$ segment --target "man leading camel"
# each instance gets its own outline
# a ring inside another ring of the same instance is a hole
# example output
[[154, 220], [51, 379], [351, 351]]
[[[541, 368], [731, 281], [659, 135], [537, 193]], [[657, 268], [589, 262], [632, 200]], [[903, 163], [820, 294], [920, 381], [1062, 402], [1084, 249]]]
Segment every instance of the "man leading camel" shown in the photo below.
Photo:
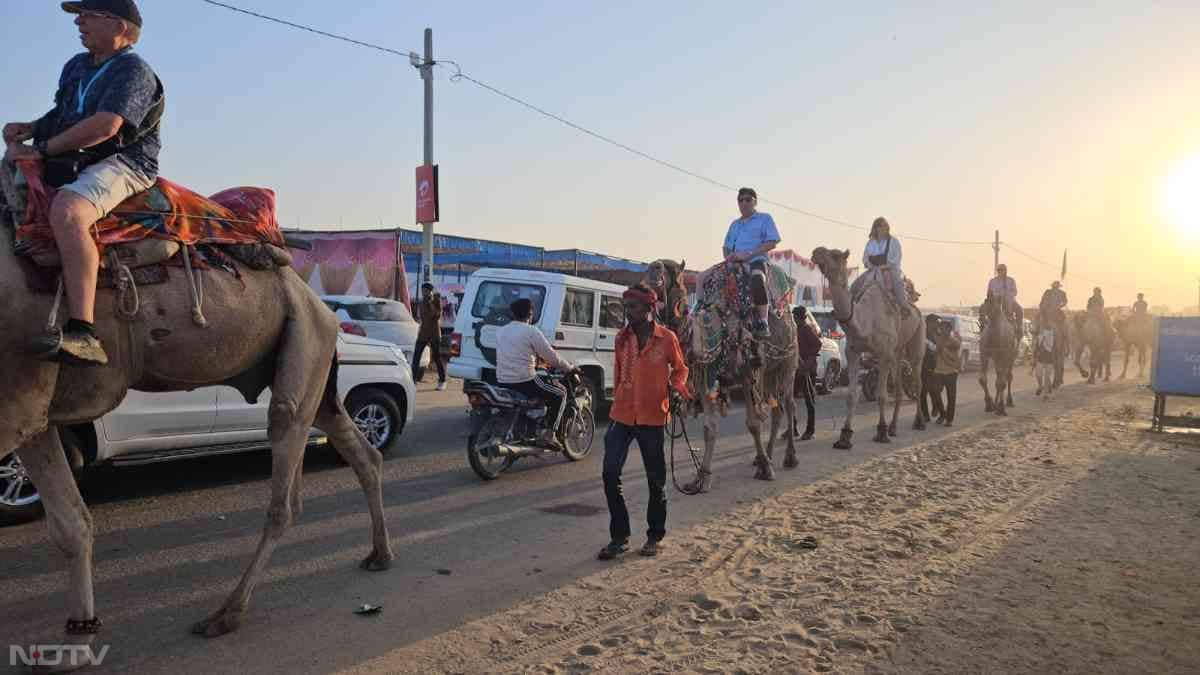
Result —
[[738, 205], [741, 215], [730, 224], [723, 246], [723, 257], [727, 263], [748, 263], [752, 273], [752, 298], [756, 312], [752, 325], [752, 332], [758, 337], [769, 337], [768, 317], [769, 301], [766, 285], [767, 254], [779, 245], [781, 238], [772, 217], [766, 213], [756, 211], [757, 199], [756, 191], [746, 186], [738, 190]]
[[[40, 338], [32, 345], [42, 358], [68, 361], [77, 365], [104, 365], [108, 358], [94, 330], [94, 306], [100, 256], [90, 231], [93, 225], [127, 198], [152, 186], [158, 173], [159, 127], [163, 106], [162, 86], [151, 67], [131, 49], [140, 37], [142, 19], [134, 0], [84, 0], [62, 3], [63, 10], [74, 15], [85, 51], [69, 60], [62, 70], [53, 110], [33, 122], [6, 124], [3, 129], [7, 160], [41, 160], [45, 165], [47, 182], [59, 190], [51, 206], [50, 223], [62, 261], [64, 286], [71, 315], [62, 333]], [[23, 143], [33, 139], [32, 147]]]

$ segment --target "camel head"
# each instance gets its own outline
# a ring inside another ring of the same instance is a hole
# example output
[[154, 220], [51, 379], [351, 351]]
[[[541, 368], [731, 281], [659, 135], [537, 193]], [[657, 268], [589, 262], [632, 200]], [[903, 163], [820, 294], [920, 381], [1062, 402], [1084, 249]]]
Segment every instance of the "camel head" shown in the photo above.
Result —
[[850, 256], [850, 250], [828, 249], [824, 247], [817, 247], [812, 253], [811, 258], [828, 280], [832, 286], [846, 286], [848, 279], [848, 260]]
[[644, 282], [657, 293], [659, 297], [665, 299], [671, 289], [681, 287], [683, 283], [682, 276], [683, 264], [670, 259], [658, 259], [648, 265]]

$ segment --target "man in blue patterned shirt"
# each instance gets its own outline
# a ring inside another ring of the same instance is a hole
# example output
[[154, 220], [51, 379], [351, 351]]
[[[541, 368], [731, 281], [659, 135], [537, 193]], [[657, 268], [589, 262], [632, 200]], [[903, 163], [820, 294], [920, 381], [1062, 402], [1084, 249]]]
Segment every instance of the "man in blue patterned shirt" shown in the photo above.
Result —
[[63, 10], [74, 15], [82, 43], [87, 51], [72, 58], [63, 68], [53, 110], [34, 122], [6, 124], [3, 129], [7, 160], [43, 160], [46, 181], [59, 190], [51, 206], [50, 222], [62, 260], [64, 286], [71, 316], [61, 332], [39, 339], [34, 347], [42, 358], [87, 366], [107, 364], [107, 356], [94, 331], [94, 306], [100, 257], [91, 233], [92, 226], [130, 196], [150, 188], [158, 175], [159, 127], [164, 105], [163, 87], [151, 67], [131, 50], [141, 35], [142, 19], [134, 0], [83, 0], [62, 3]]

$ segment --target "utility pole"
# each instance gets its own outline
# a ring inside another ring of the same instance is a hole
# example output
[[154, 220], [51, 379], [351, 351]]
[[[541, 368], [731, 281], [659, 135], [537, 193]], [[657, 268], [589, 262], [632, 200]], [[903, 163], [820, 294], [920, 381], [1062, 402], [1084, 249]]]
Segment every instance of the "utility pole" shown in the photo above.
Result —
[[[424, 30], [424, 57], [419, 66], [420, 75], [424, 83], [424, 149], [423, 164], [428, 167], [433, 165], [433, 68], [435, 64], [433, 57], [433, 36], [431, 27]], [[432, 283], [433, 267], [433, 248], [434, 226], [432, 222], [422, 223], [423, 231], [423, 249], [421, 278], [423, 282]]]
[[995, 232], [995, 237], [993, 245], [994, 257], [993, 274], [999, 265], [1000, 243], [999, 233], [998, 228]]

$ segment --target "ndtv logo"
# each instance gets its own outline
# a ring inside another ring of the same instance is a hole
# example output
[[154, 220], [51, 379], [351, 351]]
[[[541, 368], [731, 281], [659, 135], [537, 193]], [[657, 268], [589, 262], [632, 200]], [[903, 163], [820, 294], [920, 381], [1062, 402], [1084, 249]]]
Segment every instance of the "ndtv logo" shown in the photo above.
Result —
[[102, 664], [111, 646], [105, 644], [95, 653], [90, 645], [59, 645], [46, 644], [42, 645], [30, 645], [27, 649], [18, 645], [9, 645], [9, 660], [10, 666], [24, 665], [29, 666], [56, 666], [63, 665], [78, 666], [91, 665], [98, 666]]

